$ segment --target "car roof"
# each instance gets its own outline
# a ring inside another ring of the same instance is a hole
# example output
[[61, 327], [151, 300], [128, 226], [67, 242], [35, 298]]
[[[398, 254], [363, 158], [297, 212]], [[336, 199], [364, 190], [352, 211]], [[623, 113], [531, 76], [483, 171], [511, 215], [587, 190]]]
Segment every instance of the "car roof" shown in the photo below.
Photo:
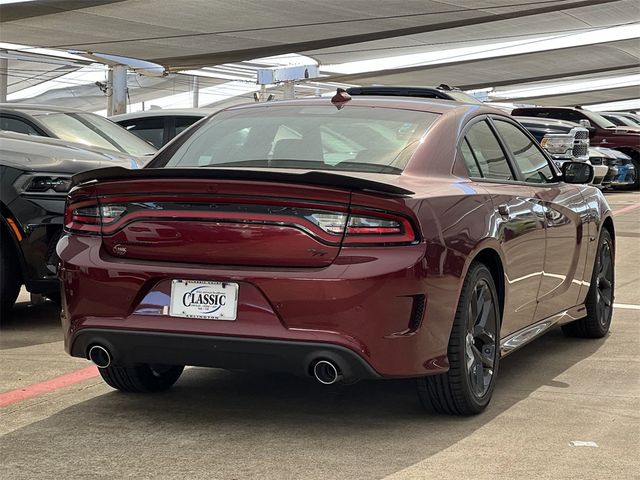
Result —
[[190, 116], [203, 118], [217, 111], [217, 109], [211, 108], [194, 108], [190, 109], [154, 109], [115, 115], [108, 117], [112, 121], [117, 122], [125, 120], [147, 118], [170, 116]]
[[30, 114], [62, 113], [88, 113], [79, 109], [49, 105], [26, 104], [20, 103], [0, 103], [0, 109], [5, 111], [9, 110], [19, 112], [24, 112]]
[[[341, 108], [348, 108], [349, 106], [399, 109], [429, 112], [443, 114], [455, 110], [471, 110], [508, 116], [505, 112], [489, 106], [463, 103], [450, 100], [425, 98], [390, 96], [362, 96], [358, 95], [343, 103]], [[273, 108], [292, 105], [307, 106], [332, 106], [331, 97], [310, 97], [300, 99], [253, 103], [247, 103], [231, 106], [224, 110], [229, 111], [256, 108]]]

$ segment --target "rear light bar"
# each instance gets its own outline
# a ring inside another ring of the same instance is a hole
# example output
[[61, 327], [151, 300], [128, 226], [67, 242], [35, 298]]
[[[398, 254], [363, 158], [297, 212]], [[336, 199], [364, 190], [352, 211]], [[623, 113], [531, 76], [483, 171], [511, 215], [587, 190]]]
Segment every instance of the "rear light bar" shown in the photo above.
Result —
[[65, 219], [64, 226], [65, 230], [80, 233], [91, 234], [96, 235], [100, 234], [102, 223], [99, 208], [94, 200], [70, 204], [68, 199], [65, 211]]
[[97, 204], [95, 200], [67, 204], [65, 215], [65, 230], [72, 232], [90, 234], [112, 234], [122, 228], [130, 221], [155, 219], [156, 220], [169, 220], [182, 217], [206, 221], [216, 221], [246, 223], [259, 223], [287, 225], [302, 229], [319, 240], [331, 244], [342, 244], [351, 246], [366, 245], [386, 245], [415, 243], [418, 239], [410, 220], [399, 216], [383, 213], [363, 211], [353, 212], [334, 212], [322, 210], [275, 207], [260, 205], [252, 209], [246, 204], [239, 209], [235, 204], [224, 205], [212, 210], [210, 204], [138, 202], [129, 203]]
[[352, 246], [394, 245], [414, 243], [419, 240], [411, 223], [407, 218], [395, 215], [377, 212], [373, 215], [369, 212], [363, 211], [361, 212], [352, 212], [347, 223], [343, 245]]

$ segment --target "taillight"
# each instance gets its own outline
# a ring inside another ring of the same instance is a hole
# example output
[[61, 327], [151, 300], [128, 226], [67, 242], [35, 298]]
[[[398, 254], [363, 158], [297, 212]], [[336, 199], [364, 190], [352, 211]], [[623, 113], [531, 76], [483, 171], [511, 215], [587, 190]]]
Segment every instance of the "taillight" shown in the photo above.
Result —
[[343, 213], [314, 212], [306, 217], [306, 218], [315, 224], [324, 231], [330, 234], [341, 236], [344, 232], [346, 222], [348, 217], [347, 214]]
[[102, 225], [107, 225], [114, 222], [127, 212], [126, 205], [105, 205], [101, 206], [97, 204], [93, 200], [86, 202], [67, 204], [65, 215], [65, 228], [67, 231], [91, 234], [100, 234]]
[[417, 241], [417, 236], [409, 220], [403, 217], [398, 217], [390, 215], [371, 216], [367, 215], [353, 214], [349, 216], [345, 233], [344, 244], [349, 246], [366, 245], [370, 246], [375, 244], [382, 245], [389, 245], [408, 244]]

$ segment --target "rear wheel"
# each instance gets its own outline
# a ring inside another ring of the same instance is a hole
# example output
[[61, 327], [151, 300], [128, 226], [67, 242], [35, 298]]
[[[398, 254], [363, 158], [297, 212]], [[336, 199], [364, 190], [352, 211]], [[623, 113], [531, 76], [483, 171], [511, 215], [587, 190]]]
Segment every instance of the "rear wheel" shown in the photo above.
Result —
[[572, 337], [603, 338], [609, 331], [613, 311], [614, 291], [614, 248], [611, 236], [608, 230], [603, 228], [601, 232], [590, 286], [585, 302], [587, 314], [585, 318], [563, 325], [562, 329], [565, 334]]
[[11, 240], [4, 228], [0, 227], [0, 318], [4, 318], [7, 313], [12, 309], [18, 296], [22, 282], [20, 268], [17, 257], [11, 244]]
[[635, 180], [631, 188], [631, 189], [636, 190], [640, 190], [640, 157], [637, 153], [632, 159], [632, 163], [634, 167], [635, 171]]
[[104, 381], [112, 387], [121, 391], [126, 392], [149, 393], [163, 391], [169, 389], [179, 378], [184, 368], [183, 366], [174, 366], [150, 364], [141, 364], [133, 366], [111, 366], [98, 369]]
[[418, 378], [418, 394], [423, 405], [428, 411], [447, 414], [470, 415], [479, 413], [485, 409], [489, 402], [493, 392], [499, 361], [499, 338], [500, 310], [498, 297], [492, 275], [483, 263], [472, 263], [464, 282], [448, 347], [449, 372], [441, 375]]

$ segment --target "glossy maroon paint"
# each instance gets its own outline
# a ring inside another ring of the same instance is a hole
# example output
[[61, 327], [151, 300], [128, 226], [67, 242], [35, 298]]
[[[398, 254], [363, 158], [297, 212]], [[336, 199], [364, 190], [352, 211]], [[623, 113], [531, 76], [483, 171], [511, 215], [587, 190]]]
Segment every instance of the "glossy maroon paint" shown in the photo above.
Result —
[[[601, 193], [592, 187], [563, 184], [535, 185], [520, 182], [502, 183], [470, 180], [457, 154], [457, 143], [467, 123], [487, 114], [509, 118], [494, 109], [446, 102], [361, 97], [352, 99], [344, 108], [370, 107], [427, 110], [442, 114], [432, 126], [402, 175], [352, 174], [409, 189], [416, 193], [406, 196], [269, 182], [246, 182], [202, 179], [178, 180], [104, 181], [79, 187], [71, 193], [69, 203], [97, 202], [106, 204], [130, 201], [185, 202], [195, 205], [193, 212], [171, 211], [168, 215], [151, 212], [103, 227], [102, 236], [79, 233], [66, 234], [58, 244], [65, 308], [63, 319], [67, 352], [78, 330], [91, 328], [170, 332], [330, 343], [346, 347], [362, 356], [382, 377], [406, 377], [440, 373], [448, 368], [447, 346], [464, 276], [474, 258], [495, 258], [496, 280], [503, 292], [502, 338], [512, 335], [538, 321], [572, 309], [579, 311], [587, 291], [599, 232], [610, 213]], [[304, 233], [302, 221], [271, 214], [273, 222], [293, 223], [294, 227], [227, 222], [219, 222], [224, 215], [207, 212], [206, 205], [211, 204], [285, 206], [341, 212], [375, 212], [406, 220], [416, 229], [417, 241], [398, 245], [329, 245], [323, 232]], [[177, 318], [168, 315], [170, 283], [175, 278], [235, 282], [239, 284], [238, 320], [231, 322]], [[426, 295], [425, 313], [416, 326], [412, 315], [415, 297]], [[497, 214], [500, 205], [510, 206], [510, 219]], [[116, 245], [127, 245], [127, 252], [119, 255], [113, 250]], [[325, 99], [295, 101], [300, 104], [317, 104]], [[247, 106], [237, 108], [270, 108]]]

